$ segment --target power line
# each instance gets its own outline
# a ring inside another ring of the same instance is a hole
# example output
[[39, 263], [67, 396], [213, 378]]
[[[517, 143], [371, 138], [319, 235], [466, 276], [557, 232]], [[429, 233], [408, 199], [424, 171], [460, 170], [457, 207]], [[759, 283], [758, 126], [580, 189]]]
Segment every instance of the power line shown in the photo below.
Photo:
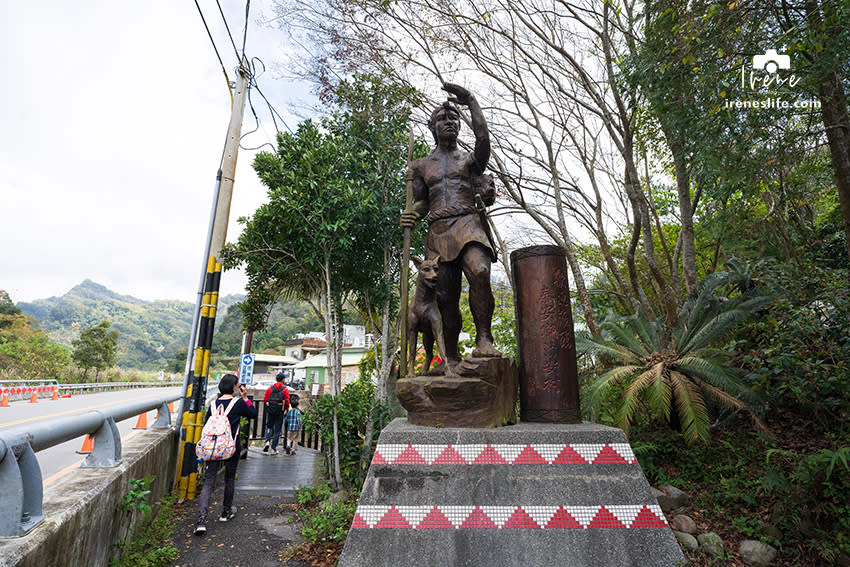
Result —
[[214, 50], [221, 67], [222, 71], [224, 75], [229, 89], [231, 94], [231, 99], [233, 95], [231, 86], [231, 82], [228, 75], [219, 52], [216, 45], [201, 9], [199, 5], [197, 0], [195, 0], [195, 3]]
[[225, 16], [219, 0], [215, 0], [217, 5], [223, 21], [229, 38], [234, 50], [237, 60], [242, 61], [242, 57], [240, 57], [239, 52], [237, 48], [230, 30], [227, 20]]
[[249, 20], [250, 0], [247, 0], [246, 5], [245, 19], [245, 23], [243, 32], [242, 53], [243, 59], [245, 56], [245, 50], [247, 35], [247, 31]]
[[[280, 130], [275, 117], [279, 118], [286, 130], [292, 133], [291, 129], [286, 122], [286, 121], [274, 107], [265, 95], [261, 90], [256, 80], [265, 70], [265, 64], [260, 58], [254, 57], [251, 61], [251, 67], [252, 73], [249, 88], [255, 88], [265, 102], [271, 115], [276, 131]], [[256, 71], [256, 63], [262, 64], [263, 71], [257, 75]]]
[[[240, 67], [248, 76], [248, 90], [247, 94], [250, 107], [255, 119], [255, 128], [249, 132], [240, 137], [240, 141], [249, 135], [259, 130], [260, 121], [251, 98], [251, 89], [255, 89], [262, 98], [268, 109], [276, 132], [281, 130], [278, 124], [278, 118], [288, 132], [292, 132], [286, 121], [264, 94], [257, 83], [257, 78], [265, 72], [265, 65], [262, 60], [256, 57], [252, 58], [250, 64], [246, 64], [247, 59], [245, 52], [250, 11], [250, 0], [246, 0], [245, 22], [242, 45], [242, 57], [240, 55], [222, 8], [220, 1], [215, 0], [235, 54], [240, 62]], [[233, 93], [230, 80], [218, 49], [209, 28], [198, 1], [194, 1], [224, 74], [231, 93], [233, 99]], [[257, 64], [262, 65], [262, 71], [258, 74], [256, 70]], [[258, 147], [268, 145], [275, 147], [268, 142]], [[248, 149], [260, 149], [258, 148], [244, 148]]]

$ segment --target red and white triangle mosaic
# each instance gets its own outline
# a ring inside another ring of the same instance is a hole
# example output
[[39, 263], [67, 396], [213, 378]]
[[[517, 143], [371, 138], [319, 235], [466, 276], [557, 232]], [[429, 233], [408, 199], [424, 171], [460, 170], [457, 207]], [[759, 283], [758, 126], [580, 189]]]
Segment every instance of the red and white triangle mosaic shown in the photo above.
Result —
[[357, 508], [351, 529], [597, 529], [601, 528], [618, 529], [668, 528], [666, 518], [658, 505], [548, 506], [396, 506], [362, 505]]
[[554, 465], [563, 464], [633, 464], [638, 463], [628, 443], [613, 443], [609, 444], [470, 444], [466, 445], [438, 444], [378, 444], [371, 464], [402, 465], [523, 465], [546, 464]]

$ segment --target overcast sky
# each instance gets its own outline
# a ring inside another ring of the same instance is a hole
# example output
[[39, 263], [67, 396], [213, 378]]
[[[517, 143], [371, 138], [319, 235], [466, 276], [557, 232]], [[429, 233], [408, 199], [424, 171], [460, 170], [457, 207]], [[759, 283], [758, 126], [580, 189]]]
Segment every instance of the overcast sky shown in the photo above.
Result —
[[[230, 98], [222, 72], [193, 1], [42, 0], [0, 2], [0, 75], [4, 84], [0, 94], [0, 285], [16, 303], [61, 295], [87, 278], [118, 292], [144, 299], [178, 299], [194, 302], [200, 276], [215, 181], [230, 113]], [[282, 59], [283, 39], [280, 32], [257, 21], [269, 15], [268, 0], [252, 0], [246, 54], [262, 58], [269, 70], [257, 79], [261, 90], [294, 129], [305, 106], [313, 103], [309, 88], [282, 78], [274, 64]], [[251, 168], [254, 151], [240, 151], [227, 241], [234, 241], [240, 229], [235, 218], [251, 214], [265, 199], [265, 191]], [[237, 60], [214, 0], [199, 0], [232, 80]], [[260, 131], [243, 139], [243, 146], [254, 147], [274, 140], [274, 125], [260, 96], [251, 95], [262, 124]], [[239, 49], [245, 18], [245, 0], [220, 0]], [[221, 294], [243, 293], [245, 280], [240, 273], [226, 272], [222, 277]], [[254, 118], [246, 107], [243, 134], [254, 128]]]

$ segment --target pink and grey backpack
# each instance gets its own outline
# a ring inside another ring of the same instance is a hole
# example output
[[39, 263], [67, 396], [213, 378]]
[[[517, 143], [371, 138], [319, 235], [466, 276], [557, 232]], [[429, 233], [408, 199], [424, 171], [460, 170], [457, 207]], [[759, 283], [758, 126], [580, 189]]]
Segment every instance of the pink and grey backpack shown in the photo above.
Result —
[[233, 456], [237, 447], [231, 431], [231, 426], [227, 416], [237, 401], [237, 397], [232, 399], [225, 410], [214, 401], [210, 405], [211, 416], [207, 421], [202, 430], [200, 439], [196, 445], [196, 454], [199, 459], [206, 461], [215, 460], [213, 461], [225, 460]]

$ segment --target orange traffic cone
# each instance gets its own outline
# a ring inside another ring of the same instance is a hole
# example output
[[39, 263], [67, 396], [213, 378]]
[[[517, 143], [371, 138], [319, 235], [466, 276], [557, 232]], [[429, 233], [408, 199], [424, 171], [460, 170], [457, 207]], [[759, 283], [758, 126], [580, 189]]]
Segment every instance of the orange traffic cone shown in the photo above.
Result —
[[52, 400], [56, 400], [59, 398], [58, 393], [59, 392], [55, 389], [53, 389], [53, 393], [51, 399]]
[[87, 434], [81, 449], [76, 452], [79, 454], [88, 454], [92, 452], [94, 444], [93, 438], [91, 435]]
[[133, 429], [147, 429], [147, 412], [140, 414], [136, 425]]
[[71, 398], [71, 393], [70, 389], [67, 393], [61, 396], [63, 398]]
[[174, 411], [174, 404], [175, 403], [171, 402], [167, 404], [170, 412], [173, 413]]
[[0, 402], [0, 407], [8, 407], [9, 405], [9, 400], [8, 393], [4, 392], [2, 396], [2, 400]]
[[30, 403], [37, 403], [37, 392], [33, 391], [33, 392], [30, 399]]

